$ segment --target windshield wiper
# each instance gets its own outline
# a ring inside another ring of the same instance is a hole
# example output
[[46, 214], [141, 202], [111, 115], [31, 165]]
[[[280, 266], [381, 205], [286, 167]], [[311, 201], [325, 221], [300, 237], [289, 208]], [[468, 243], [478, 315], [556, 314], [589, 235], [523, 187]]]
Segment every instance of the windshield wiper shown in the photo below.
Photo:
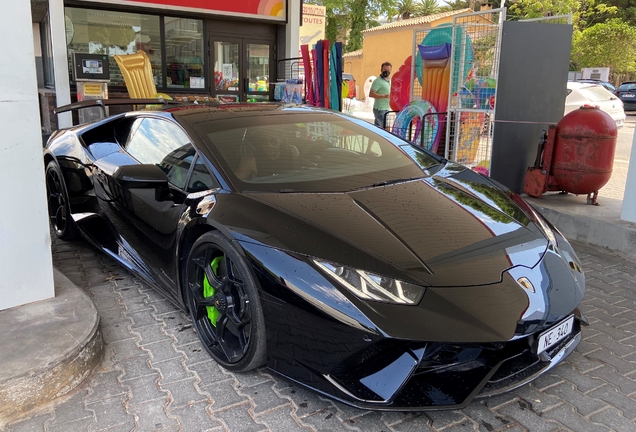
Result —
[[374, 183], [369, 187], [376, 187], [389, 185], [394, 184], [411, 181], [412, 180], [420, 179], [422, 177], [413, 177], [409, 178], [395, 179]]
[[422, 177], [417, 176], [419, 177], [404, 178], [394, 179], [378, 182], [372, 184], [367, 186], [363, 186], [351, 189], [349, 192], [360, 190], [364, 190], [373, 188], [378, 187], [390, 185], [394, 184], [407, 182], [413, 180], [421, 179]]
[[285, 188], [279, 190], [279, 193], [329, 193], [328, 191], [312, 190], [303, 190], [297, 189]]

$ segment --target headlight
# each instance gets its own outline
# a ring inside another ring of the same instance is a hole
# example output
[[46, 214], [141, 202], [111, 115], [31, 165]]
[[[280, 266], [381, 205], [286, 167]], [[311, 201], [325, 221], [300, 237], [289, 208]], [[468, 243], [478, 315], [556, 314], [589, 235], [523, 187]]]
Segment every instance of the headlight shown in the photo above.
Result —
[[319, 260], [313, 260], [316, 265], [335, 279], [344, 287], [361, 299], [389, 303], [412, 305], [418, 304], [425, 292], [425, 288], [421, 286], [378, 275], [364, 271]]

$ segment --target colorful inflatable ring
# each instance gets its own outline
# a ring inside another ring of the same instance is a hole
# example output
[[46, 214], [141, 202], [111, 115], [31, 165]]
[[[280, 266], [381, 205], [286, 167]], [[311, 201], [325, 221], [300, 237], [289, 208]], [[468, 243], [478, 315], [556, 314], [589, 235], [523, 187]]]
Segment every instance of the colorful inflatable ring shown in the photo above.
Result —
[[[416, 129], [413, 139], [413, 143], [418, 143], [419, 134], [424, 132], [426, 148], [430, 150], [433, 143], [438, 132], [439, 124], [439, 120], [437, 115], [430, 115], [423, 117], [427, 114], [435, 114], [436, 110], [430, 102], [423, 100], [416, 100], [411, 102], [398, 113], [393, 124], [392, 131], [393, 134], [407, 140], [407, 133], [410, 125], [415, 119], [415, 125]], [[422, 125], [422, 119], [424, 119], [424, 125]]]

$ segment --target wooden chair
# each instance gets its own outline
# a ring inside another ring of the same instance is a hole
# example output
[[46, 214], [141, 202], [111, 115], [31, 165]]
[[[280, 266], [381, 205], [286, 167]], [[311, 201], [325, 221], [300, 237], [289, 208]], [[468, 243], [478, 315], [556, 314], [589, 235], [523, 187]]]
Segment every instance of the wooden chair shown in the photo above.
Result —
[[138, 51], [138, 53], [126, 55], [115, 55], [114, 58], [123, 76], [130, 98], [153, 98], [157, 93], [151, 67], [150, 61], [144, 51]]

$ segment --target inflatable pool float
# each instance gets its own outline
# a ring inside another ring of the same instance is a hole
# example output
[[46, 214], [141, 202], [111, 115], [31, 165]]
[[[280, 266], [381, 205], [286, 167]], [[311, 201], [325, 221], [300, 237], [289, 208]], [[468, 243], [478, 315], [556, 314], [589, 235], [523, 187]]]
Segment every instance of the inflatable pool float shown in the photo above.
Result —
[[[414, 122], [415, 131], [412, 141], [414, 143], [418, 143], [418, 138], [422, 132], [424, 135], [424, 147], [430, 150], [438, 133], [439, 125], [439, 120], [434, 107], [430, 102], [423, 100], [417, 100], [411, 102], [400, 111], [395, 118], [391, 132], [395, 135], [400, 137], [406, 140], [409, 127]], [[432, 114], [427, 116], [425, 117], [426, 114]]]

